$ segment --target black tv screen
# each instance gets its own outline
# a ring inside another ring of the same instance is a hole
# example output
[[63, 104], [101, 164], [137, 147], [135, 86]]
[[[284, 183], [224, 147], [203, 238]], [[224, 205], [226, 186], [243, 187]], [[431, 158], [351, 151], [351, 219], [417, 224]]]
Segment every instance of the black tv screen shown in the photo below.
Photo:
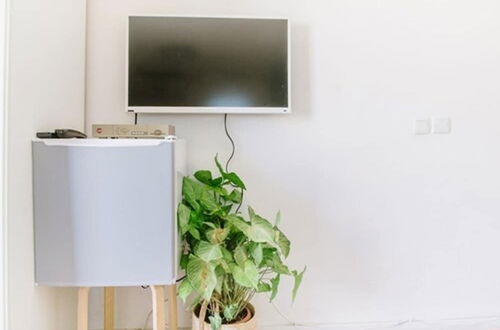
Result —
[[290, 111], [289, 96], [289, 52], [288, 19], [182, 17], [131, 16], [129, 20], [128, 47], [128, 79], [127, 84], [128, 112], [164, 112], [187, 113], [207, 112], [248, 113], [285, 113]]

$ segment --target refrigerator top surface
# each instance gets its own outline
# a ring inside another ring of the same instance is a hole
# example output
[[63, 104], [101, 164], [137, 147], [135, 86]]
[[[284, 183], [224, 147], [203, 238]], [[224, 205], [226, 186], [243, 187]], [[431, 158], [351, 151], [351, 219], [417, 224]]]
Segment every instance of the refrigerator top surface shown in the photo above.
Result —
[[115, 147], [152, 146], [156, 146], [160, 145], [164, 143], [172, 143], [176, 141], [175, 139], [34, 139], [33, 142], [36, 143], [42, 143], [48, 146], [72, 146], [76, 147], [80, 146], [85, 147]]

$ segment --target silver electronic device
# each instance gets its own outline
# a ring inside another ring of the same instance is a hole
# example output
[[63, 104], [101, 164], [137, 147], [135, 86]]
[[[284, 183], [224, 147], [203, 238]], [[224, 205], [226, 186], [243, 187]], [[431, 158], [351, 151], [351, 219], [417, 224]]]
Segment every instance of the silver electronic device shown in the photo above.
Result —
[[175, 136], [175, 127], [172, 125], [141, 125], [119, 124], [92, 124], [92, 136], [95, 138], [166, 138], [170, 136]]

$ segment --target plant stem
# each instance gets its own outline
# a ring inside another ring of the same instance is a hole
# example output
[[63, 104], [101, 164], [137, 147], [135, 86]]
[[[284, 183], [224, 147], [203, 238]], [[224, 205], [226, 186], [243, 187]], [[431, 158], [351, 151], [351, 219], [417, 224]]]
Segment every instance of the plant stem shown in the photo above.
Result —
[[200, 310], [199, 317], [199, 330], [204, 330], [205, 320], [207, 308], [209, 302], [208, 300], [204, 300]]

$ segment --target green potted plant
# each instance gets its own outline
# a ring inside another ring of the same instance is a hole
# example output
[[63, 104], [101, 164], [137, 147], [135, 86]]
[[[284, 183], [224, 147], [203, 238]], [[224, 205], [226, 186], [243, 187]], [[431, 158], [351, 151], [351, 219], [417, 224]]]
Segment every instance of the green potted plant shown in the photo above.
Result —
[[268, 292], [272, 301], [278, 293], [281, 276], [290, 276], [295, 280], [292, 295], [294, 300], [306, 269], [301, 272], [290, 270], [284, 262], [290, 251], [290, 241], [279, 228], [280, 216], [279, 211], [273, 224], [248, 207], [248, 216], [244, 216], [240, 211], [246, 186], [236, 173], [225, 172], [215, 156], [215, 161], [219, 173], [215, 178], [209, 170], [196, 171], [193, 179], [185, 177], [183, 181], [182, 200], [178, 207], [178, 217], [179, 229], [182, 240], [182, 253], [180, 265], [187, 275], [179, 287], [179, 296], [185, 303], [187, 296], [193, 296], [193, 329], [203, 329], [210, 326], [212, 330], [225, 329], [256, 329], [255, 310], [250, 301], [256, 293]]

